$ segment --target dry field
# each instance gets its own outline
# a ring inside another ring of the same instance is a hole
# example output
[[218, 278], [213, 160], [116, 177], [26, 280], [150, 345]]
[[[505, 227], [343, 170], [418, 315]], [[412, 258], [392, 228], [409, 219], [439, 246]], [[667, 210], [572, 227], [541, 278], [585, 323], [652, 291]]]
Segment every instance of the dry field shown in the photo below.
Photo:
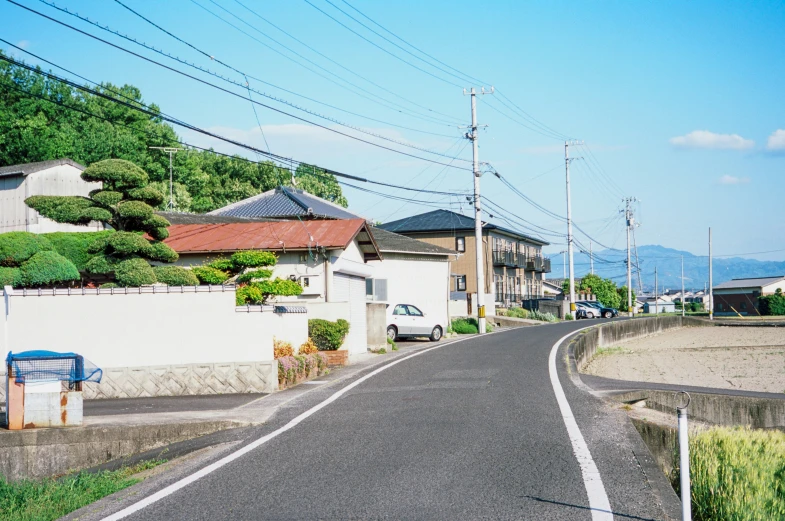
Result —
[[695, 327], [673, 330], [602, 349], [585, 368], [585, 373], [616, 379], [777, 393], [785, 393], [785, 328], [757, 327]]

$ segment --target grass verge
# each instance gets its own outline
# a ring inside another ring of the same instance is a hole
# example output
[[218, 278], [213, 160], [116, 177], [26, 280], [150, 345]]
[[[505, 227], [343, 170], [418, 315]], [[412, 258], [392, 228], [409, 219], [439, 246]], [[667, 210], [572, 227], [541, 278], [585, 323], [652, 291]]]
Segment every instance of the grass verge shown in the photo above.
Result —
[[[690, 443], [691, 491], [693, 506], [693, 517], [695, 521], [723, 520], [734, 521], [785, 519], [785, 433], [779, 431], [753, 430], [746, 428], [716, 427], [703, 432], [691, 434]], [[676, 488], [678, 488], [678, 474], [675, 473]]]
[[167, 461], [165, 460], [153, 460], [112, 471], [106, 471], [95, 473], [80, 472], [59, 478], [48, 478], [41, 480], [24, 480], [16, 482], [8, 482], [0, 476], [0, 518], [4, 521], [48, 521], [57, 519], [82, 507], [137, 483], [142, 480], [132, 477], [138, 473], [147, 470]]

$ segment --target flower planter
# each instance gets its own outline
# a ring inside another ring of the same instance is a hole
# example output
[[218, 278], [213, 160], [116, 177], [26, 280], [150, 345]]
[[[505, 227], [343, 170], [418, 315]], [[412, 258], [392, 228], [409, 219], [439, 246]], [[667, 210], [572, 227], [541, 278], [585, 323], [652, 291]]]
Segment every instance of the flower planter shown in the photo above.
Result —
[[328, 362], [328, 366], [344, 366], [348, 365], [348, 351], [344, 350], [337, 350], [333, 351], [322, 351], [320, 352], [327, 355]]

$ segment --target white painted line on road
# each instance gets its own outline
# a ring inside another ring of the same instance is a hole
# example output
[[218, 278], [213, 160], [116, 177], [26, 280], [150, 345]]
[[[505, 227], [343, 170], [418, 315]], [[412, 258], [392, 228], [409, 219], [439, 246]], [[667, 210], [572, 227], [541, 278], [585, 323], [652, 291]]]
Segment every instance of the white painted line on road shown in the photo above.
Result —
[[577, 332], [590, 328], [586, 327], [569, 333], [556, 342], [552, 348], [549, 357], [549, 371], [551, 383], [572, 445], [573, 451], [581, 469], [583, 479], [587, 493], [593, 521], [613, 521], [613, 515], [609, 501], [599, 472], [578, 426], [558, 377], [556, 365], [556, 359], [559, 348], [564, 341]]
[[203, 477], [208, 475], [294, 427], [323, 408], [332, 403], [349, 391], [369, 379], [387, 369], [402, 362], [446, 345], [451, 345], [465, 340], [469, 340], [477, 337], [473, 336], [456, 340], [432, 347], [404, 357], [378, 368], [343, 388], [315, 406], [299, 415], [280, 428], [260, 438], [223, 458], [147, 497], [113, 514], [103, 518], [103, 521], [114, 521], [122, 519], [159, 501]]

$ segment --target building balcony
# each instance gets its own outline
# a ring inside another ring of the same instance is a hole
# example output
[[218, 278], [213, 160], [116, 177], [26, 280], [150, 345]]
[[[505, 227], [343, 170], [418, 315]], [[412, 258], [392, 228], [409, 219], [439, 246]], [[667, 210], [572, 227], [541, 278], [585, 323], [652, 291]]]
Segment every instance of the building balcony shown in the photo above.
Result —
[[551, 259], [545, 258], [547, 259], [543, 259], [543, 264], [542, 271], [545, 273], [550, 273], [551, 271]]
[[[526, 269], [532, 271], [543, 271], [544, 264], [544, 260], [548, 260], [541, 257], [534, 256], [536, 257], [528, 257], [526, 263]], [[548, 261], [548, 271], [550, 271], [550, 262]]]
[[492, 254], [493, 264], [496, 266], [501, 266], [514, 267], [518, 266], [519, 261], [517, 253], [513, 251], [497, 250], [493, 250]]
[[519, 293], [497, 293], [495, 296], [495, 303], [502, 305], [516, 304], [520, 304], [523, 296]]

